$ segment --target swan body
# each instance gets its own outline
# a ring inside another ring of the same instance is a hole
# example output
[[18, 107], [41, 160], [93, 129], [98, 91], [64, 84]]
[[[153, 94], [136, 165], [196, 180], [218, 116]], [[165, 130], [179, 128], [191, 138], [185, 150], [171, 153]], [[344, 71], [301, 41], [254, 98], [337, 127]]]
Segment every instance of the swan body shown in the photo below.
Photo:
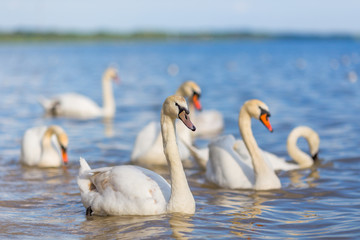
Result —
[[[305, 126], [298, 126], [292, 130], [288, 136], [287, 141], [287, 150], [289, 155], [296, 163], [287, 162], [285, 158], [279, 157], [272, 153], [262, 150], [262, 155], [265, 161], [275, 170], [284, 170], [286, 171], [291, 170], [311, 167], [317, 159], [319, 150], [320, 139], [318, 134], [314, 130], [309, 127]], [[310, 155], [302, 151], [301, 149], [297, 147], [297, 141], [300, 137], [304, 137], [307, 142], [309, 146], [310, 151]], [[240, 154], [241, 154], [246, 158], [250, 159], [250, 156], [243, 142], [239, 142], [234, 149]]]
[[[292, 130], [288, 136], [287, 141], [287, 149], [289, 156], [297, 163], [293, 163], [286, 161], [286, 159], [269, 152], [261, 150], [262, 157], [275, 171], [280, 170], [288, 171], [298, 169], [311, 167], [318, 158], [318, 156], [320, 141], [319, 135], [312, 129], [306, 126], [298, 126]], [[183, 142], [186, 147], [187, 147], [198, 164], [205, 171], [209, 158], [209, 148], [205, 148], [199, 149], [191, 145], [187, 144]], [[251, 160], [251, 157], [243, 140], [236, 140], [233, 147], [236, 152], [245, 160]], [[304, 152], [297, 147], [297, 141], [300, 137], [304, 137], [307, 142], [309, 146], [310, 151], [310, 155]]]
[[251, 118], [259, 119], [271, 132], [272, 128], [268, 119], [270, 115], [268, 108], [264, 103], [258, 100], [257, 99], [246, 101], [240, 111], [239, 118], [239, 127], [243, 140], [252, 159], [245, 158], [235, 150], [239, 142], [237, 142], [233, 136], [227, 136], [220, 138], [209, 145], [209, 160], [206, 167], [206, 179], [211, 182], [223, 188], [238, 189], [249, 189], [262, 190], [277, 189], [281, 188], [281, 184], [273, 169], [268, 165], [264, 159], [252, 133], [251, 126]]
[[179, 154], [176, 142], [175, 131], [175, 118], [181, 119], [186, 126], [194, 131], [195, 129], [188, 116], [188, 110], [186, 102], [184, 98], [179, 96], [170, 96], [164, 102], [161, 113], [161, 128], [164, 153], [168, 162], [170, 173], [171, 187], [166, 180], [156, 173], [138, 166], [127, 165], [103, 168], [91, 170], [85, 159], [80, 158], [80, 167], [78, 179], [77, 181], [80, 189], [82, 202], [87, 210], [87, 214], [108, 215], [150, 215], [177, 212], [181, 213], [192, 214], [195, 212], [195, 201], [188, 185]]
[[[144, 127], [139, 133], [136, 138], [131, 156], [131, 162], [142, 165], [165, 165], [168, 164], [163, 151], [162, 140], [162, 136], [160, 131], [160, 127], [158, 123], [153, 121]], [[199, 97], [201, 93], [201, 89], [196, 83], [191, 81], [187, 81], [180, 86], [176, 92], [176, 95], [182, 96], [189, 99], [189, 106], [195, 106], [189, 109], [201, 109], [201, 104], [199, 100]], [[185, 125], [178, 121], [176, 123], [177, 135], [177, 139], [180, 156], [183, 161], [189, 159], [190, 153], [188, 149], [184, 146], [184, 142], [192, 145], [192, 133], [187, 130]]]
[[213, 160], [209, 161], [206, 167], [206, 179], [211, 182], [223, 188], [238, 189], [249, 189], [254, 187], [255, 181], [255, 176], [252, 165], [251, 161], [244, 161], [239, 154], [235, 151], [233, 147], [236, 141], [233, 135], [227, 135], [218, 138], [209, 145], [209, 154]]
[[28, 166], [45, 167], [60, 167], [64, 163], [66, 164], [68, 160], [66, 151], [68, 143], [68, 138], [65, 132], [61, 127], [54, 125], [48, 127], [46, 126], [36, 127], [28, 129], [24, 134], [21, 145], [21, 151], [20, 162], [24, 165]]
[[141, 167], [128, 165], [96, 169], [91, 170], [84, 158], [80, 158], [80, 170], [78, 182], [81, 192], [81, 198], [86, 209], [90, 207], [95, 214], [102, 215], [152, 215], [166, 213], [166, 203], [170, 200], [171, 188], [167, 181], [159, 175], [151, 171]]
[[103, 107], [99, 107], [94, 101], [87, 97], [79, 94], [73, 93], [68, 93], [59, 95], [51, 99], [41, 99], [40, 102], [43, 107], [47, 113], [53, 116], [63, 116], [72, 118], [87, 119], [99, 117], [113, 118], [116, 110], [112, 87], [111, 80], [117, 80], [118, 78], [117, 70], [110, 67], [105, 72], [102, 79], [103, 99]]
[[194, 137], [209, 137], [214, 136], [218, 134], [223, 130], [224, 126], [224, 120], [222, 115], [219, 111], [213, 110], [204, 110], [198, 113], [197, 113], [192, 116], [194, 120], [193, 121], [196, 126], [199, 126], [196, 132], [193, 133]]

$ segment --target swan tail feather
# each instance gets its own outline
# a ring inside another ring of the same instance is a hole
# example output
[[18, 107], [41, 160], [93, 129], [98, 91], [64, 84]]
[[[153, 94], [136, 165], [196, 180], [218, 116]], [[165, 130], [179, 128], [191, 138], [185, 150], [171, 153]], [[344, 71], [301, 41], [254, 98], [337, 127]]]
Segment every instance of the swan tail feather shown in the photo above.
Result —
[[90, 191], [91, 189], [91, 184], [92, 184], [89, 177], [90, 175], [89, 173], [91, 170], [90, 166], [88, 164], [84, 158], [80, 157], [80, 165], [79, 174], [77, 180], [78, 185], [82, 193], [86, 193]]
[[56, 115], [58, 113], [59, 109], [58, 109], [60, 105], [60, 101], [59, 100], [55, 100], [47, 99], [43, 97], [42, 97], [38, 99], [38, 101], [42, 107], [43, 107], [46, 112], [51, 114], [52, 115]]
[[52, 101], [43, 97], [40, 97], [38, 100], [38, 101], [40, 104], [46, 111], [51, 108], [52, 102]]

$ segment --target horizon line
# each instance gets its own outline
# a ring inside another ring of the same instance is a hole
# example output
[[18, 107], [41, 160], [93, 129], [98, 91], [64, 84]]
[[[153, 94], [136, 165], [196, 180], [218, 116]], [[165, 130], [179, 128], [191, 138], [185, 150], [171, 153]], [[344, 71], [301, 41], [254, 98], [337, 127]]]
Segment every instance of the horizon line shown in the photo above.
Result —
[[205, 40], [214, 39], [287, 39], [328, 39], [332, 38], [339, 39], [347, 39], [360, 40], [360, 34], [340, 33], [329, 33], [297, 32], [263, 32], [243, 30], [202, 31], [184, 31], [180, 32], [168, 31], [147, 31], [143, 30], [128, 32], [109, 31], [105, 30], [99, 31], [89, 31], [85, 32], [73, 31], [57, 31], [43, 30], [21, 29], [13, 31], [5, 31], [0, 28], [0, 42], [15, 40], [21, 41], [34, 40], [114, 40], [123, 40], [146, 39], [207, 39]]

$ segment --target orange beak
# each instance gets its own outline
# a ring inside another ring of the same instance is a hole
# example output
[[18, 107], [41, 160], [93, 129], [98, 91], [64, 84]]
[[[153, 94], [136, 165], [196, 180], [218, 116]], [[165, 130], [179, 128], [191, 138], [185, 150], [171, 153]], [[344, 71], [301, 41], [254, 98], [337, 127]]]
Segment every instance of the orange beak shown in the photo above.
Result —
[[266, 127], [270, 132], [273, 132], [273, 130], [269, 120], [268, 115], [267, 113], [263, 113], [260, 117], [260, 120]]
[[62, 147], [62, 156], [64, 164], [67, 164], [68, 162], [68, 157], [67, 153], [66, 148]]
[[200, 111], [202, 110], [202, 107], [199, 99], [199, 95], [198, 94], [194, 94], [192, 100], [194, 104], [196, 109]]

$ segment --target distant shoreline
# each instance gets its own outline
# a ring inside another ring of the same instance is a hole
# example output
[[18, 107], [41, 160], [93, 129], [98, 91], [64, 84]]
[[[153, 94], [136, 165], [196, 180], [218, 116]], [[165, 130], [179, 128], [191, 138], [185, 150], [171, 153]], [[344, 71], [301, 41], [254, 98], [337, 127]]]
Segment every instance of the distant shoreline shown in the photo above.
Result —
[[278, 34], [258, 33], [236, 32], [212, 33], [179, 33], [153, 32], [139, 32], [123, 34], [103, 32], [83, 34], [79, 33], [40, 32], [28, 31], [20, 31], [8, 33], [0, 31], [0, 42], [27, 42], [50, 41], [125, 41], [148, 40], [218, 40], [222, 39], [245, 40], [261, 40], [278, 39], [311, 40], [327, 40], [331, 39], [346, 40], [360, 40], [360, 35], [334, 34], [302, 34], [294, 33]]

